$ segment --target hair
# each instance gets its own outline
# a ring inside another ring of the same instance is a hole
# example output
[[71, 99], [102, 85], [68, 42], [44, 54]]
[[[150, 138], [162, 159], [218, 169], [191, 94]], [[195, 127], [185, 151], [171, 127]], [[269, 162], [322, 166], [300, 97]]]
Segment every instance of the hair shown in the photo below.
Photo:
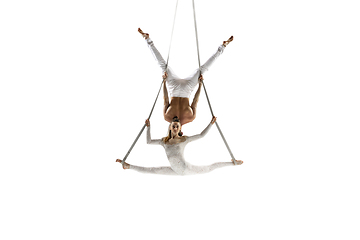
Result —
[[[162, 138], [162, 140], [165, 144], [171, 137], [172, 135], [171, 133], [171, 129], [170, 131], [169, 129], [168, 134], [166, 137]], [[179, 119], [176, 115], [174, 118], [173, 116], [173, 119], [169, 126], [174, 122], [177, 122], [181, 124]], [[184, 134], [180, 131], [178, 134], [180, 137]]]

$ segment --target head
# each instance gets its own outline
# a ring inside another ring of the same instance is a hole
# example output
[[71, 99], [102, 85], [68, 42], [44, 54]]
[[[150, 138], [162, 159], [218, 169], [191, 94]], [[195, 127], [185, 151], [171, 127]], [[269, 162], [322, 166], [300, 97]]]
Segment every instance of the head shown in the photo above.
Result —
[[181, 135], [181, 126], [179, 118], [176, 116], [175, 116], [169, 126], [169, 132], [170, 130], [172, 135], [176, 135], [180, 133]]
[[181, 124], [179, 118], [176, 116], [175, 116], [169, 126], [168, 131], [168, 136], [164, 138], [163, 139], [164, 142], [166, 142], [171, 138], [174, 136], [182, 136], [181, 128]]

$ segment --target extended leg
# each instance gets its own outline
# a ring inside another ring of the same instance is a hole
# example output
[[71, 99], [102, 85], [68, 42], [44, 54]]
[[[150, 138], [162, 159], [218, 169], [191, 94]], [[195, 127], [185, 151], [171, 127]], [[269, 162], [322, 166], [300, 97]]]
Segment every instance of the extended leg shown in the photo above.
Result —
[[226, 46], [233, 40], [233, 36], [231, 36], [228, 40], [223, 42], [223, 44], [219, 46], [218, 50], [207, 60], [205, 64], [203, 64], [200, 68], [201, 73], [202, 73], [206, 72], [213, 63], [223, 52]]
[[165, 175], [178, 175], [176, 172], [175, 173], [171, 167], [142, 167], [128, 164], [119, 159], [117, 159], [116, 162], [123, 164], [123, 168], [126, 169], [131, 169], [135, 170], [139, 172], [146, 173], [158, 174]]
[[167, 65], [165, 61], [159, 52], [156, 48], [153, 42], [149, 37], [149, 34], [145, 33], [139, 28], [138, 30], [140, 34], [144, 37], [147, 42], [148, 46], [152, 53], [154, 57], [157, 61], [163, 72], [163, 74], [166, 70], [166, 65]]
[[205, 166], [197, 166], [193, 165], [189, 166], [189, 170], [188, 170], [187, 174], [198, 174], [207, 173], [212, 171], [218, 168], [224, 167], [227, 166], [233, 166], [235, 165], [231, 162], [219, 162], [211, 165]]
[[179, 175], [176, 172], [175, 173], [171, 167], [143, 167], [132, 165], [131, 164], [129, 169], [137, 170], [136, 171], [144, 173], [148, 173], [164, 175]]

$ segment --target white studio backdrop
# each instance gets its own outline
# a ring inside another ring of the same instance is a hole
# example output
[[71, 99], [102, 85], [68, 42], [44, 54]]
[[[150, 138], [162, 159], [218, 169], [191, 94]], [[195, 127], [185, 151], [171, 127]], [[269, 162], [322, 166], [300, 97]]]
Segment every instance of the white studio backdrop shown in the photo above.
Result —
[[[359, 107], [360, 21], [358, 1], [195, 1], [201, 63], [205, 62], [223, 41], [234, 35], [234, 40], [204, 76], [214, 113], [235, 157], [245, 161], [242, 166], [223, 168], [205, 175], [174, 177], [141, 174], [130, 170], [124, 171], [115, 160], [124, 157], [149, 114], [162, 80], [161, 71], [136, 28], [148, 33], [163, 56], [167, 57], [176, 2], [172, 0], [98, 1], [1, 1], [0, 6], [0, 104], [1, 110], [0, 127], [0, 239], [197, 239], [201, 238], [232, 239], [359, 239], [360, 210], [359, 205]], [[196, 44], [191, 0], [179, 0], [169, 64], [179, 76], [185, 77], [197, 68]], [[215, 126], [206, 137], [188, 146], [185, 153], [186, 160], [200, 166], [219, 161], [230, 161], [230, 156]], [[164, 148], [146, 145], [144, 133], [127, 159], [127, 163], [144, 166], [168, 166]], [[204, 92], [201, 92], [197, 119], [183, 128], [184, 135], [193, 135], [202, 131], [212, 119]], [[151, 119], [153, 139], [165, 136], [168, 125], [162, 118], [162, 91]]]

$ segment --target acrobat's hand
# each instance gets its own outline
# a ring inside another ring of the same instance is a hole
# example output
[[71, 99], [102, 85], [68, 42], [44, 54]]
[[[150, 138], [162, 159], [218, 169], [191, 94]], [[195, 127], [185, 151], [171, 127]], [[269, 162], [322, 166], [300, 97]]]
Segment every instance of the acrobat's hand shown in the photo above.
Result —
[[146, 39], [150, 38], [149, 37], [149, 34], [148, 33], [144, 33], [140, 28], [138, 28], [138, 32]]
[[204, 79], [201, 73], [198, 79], [200, 81], [198, 82], [202, 84]]
[[150, 120], [148, 119], [146, 119], [145, 123], [147, 127], [150, 127]]
[[215, 123], [217, 118], [214, 116], [213, 117], [211, 121], [211, 124], [214, 124]]
[[232, 41], [234, 41], [232, 40], [234, 39], [232, 35], [227, 41], [223, 41], [223, 46], [225, 47]]
[[164, 81], [166, 80], [168, 76], [167, 72], [164, 72], [163, 76], [162, 77]]

